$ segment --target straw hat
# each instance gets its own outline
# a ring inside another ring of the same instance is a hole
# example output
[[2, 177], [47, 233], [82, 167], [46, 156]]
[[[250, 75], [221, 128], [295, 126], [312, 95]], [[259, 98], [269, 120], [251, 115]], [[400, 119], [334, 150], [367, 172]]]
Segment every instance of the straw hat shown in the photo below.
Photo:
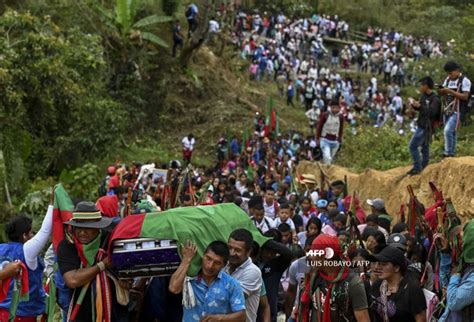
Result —
[[305, 184], [316, 184], [317, 182], [316, 177], [312, 174], [304, 174], [303, 173], [301, 182]]

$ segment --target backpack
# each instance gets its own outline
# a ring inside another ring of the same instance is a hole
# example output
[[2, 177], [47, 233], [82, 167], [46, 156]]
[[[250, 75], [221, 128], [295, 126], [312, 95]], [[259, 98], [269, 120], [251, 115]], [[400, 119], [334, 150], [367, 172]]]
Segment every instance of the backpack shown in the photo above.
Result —
[[[443, 123], [443, 121], [442, 104], [440, 99], [438, 110], [437, 110], [435, 115], [430, 119], [431, 123], [431, 126], [432, 130], [435, 130], [439, 128]], [[431, 99], [434, 99], [436, 97], [440, 98], [438, 96], [434, 95]], [[429, 102], [428, 108], [431, 104], [431, 100]]]
[[[468, 99], [467, 101], [461, 101], [455, 98], [450, 102], [449, 103], [444, 100], [444, 105], [443, 109], [445, 114], [450, 115], [455, 112], [459, 112], [460, 105], [468, 105], [471, 98], [474, 94], [474, 87], [471, 82], [471, 86]], [[457, 88], [456, 92], [460, 93], [464, 93], [462, 91], [462, 84], [464, 80], [465, 76], [464, 75], [460, 75], [458, 79]], [[449, 81], [449, 77], [447, 77], [444, 82], [444, 83], [448, 83]]]
[[102, 197], [107, 195], [107, 191], [110, 179], [110, 176], [108, 175], [101, 181], [99, 185], [98, 192], [99, 197]]

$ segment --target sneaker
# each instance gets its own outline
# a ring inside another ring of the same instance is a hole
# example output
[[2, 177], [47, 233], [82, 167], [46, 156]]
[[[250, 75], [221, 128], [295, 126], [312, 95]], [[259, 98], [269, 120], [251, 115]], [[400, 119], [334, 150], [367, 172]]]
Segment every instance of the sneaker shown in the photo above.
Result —
[[419, 170], [417, 170], [413, 168], [414, 169], [412, 169], [408, 172], [407, 173], [408, 176], [414, 176], [419, 174], [422, 172]]

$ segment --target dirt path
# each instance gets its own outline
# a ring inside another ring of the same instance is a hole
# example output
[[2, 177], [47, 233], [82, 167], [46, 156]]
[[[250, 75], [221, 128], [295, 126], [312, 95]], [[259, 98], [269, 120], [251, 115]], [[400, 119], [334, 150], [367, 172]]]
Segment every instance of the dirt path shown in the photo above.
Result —
[[[346, 174], [348, 179], [349, 194], [356, 190], [363, 203], [365, 209], [369, 208], [365, 201], [369, 198], [383, 198], [386, 203], [386, 208], [391, 215], [398, 215], [402, 200], [408, 200], [407, 187], [410, 183], [419, 199], [426, 207], [431, 206], [433, 202], [429, 182], [433, 181], [443, 193], [445, 197], [451, 197], [458, 212], [465, 219], [472, 218], [474, 214], [474, 157], [449, 158], [442, 162], [430, 165], [419, 176], [409, 177], [404, 175], [411, 167], [396, 168], [386, 171], [377, 171], [369, 169], [360, 174], [352, 173], [348, 169], [336, 166], [322, 166], [330, 180], [343, 179]], [[297, 174], [301, 175], [305, 173], [311, 173], [320, 178], [320, 171], [317, 163], [303, 162], [298, 167]]]

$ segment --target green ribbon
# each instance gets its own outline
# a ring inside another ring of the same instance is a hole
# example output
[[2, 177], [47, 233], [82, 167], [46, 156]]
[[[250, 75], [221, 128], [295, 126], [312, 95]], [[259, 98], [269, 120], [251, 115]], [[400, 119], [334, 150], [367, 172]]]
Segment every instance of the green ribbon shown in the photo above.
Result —
[[46, 308], [46, 312], [48, 317], [48, 322], [54, 322], [54, 318], [56, 306], [56, 298], [57, 290], [56, 283], [54, 277], [58, 269], [58, 265], [59, 264], [55, 263], [53, 269], [53, 271], [50, 276], [49, 285], [49, 291]]

